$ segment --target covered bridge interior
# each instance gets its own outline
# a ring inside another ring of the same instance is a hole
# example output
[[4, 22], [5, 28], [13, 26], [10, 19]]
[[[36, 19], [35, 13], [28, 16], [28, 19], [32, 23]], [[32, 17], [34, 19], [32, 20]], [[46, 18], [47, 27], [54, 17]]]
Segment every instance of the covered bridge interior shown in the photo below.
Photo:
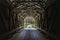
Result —
[[[0, 40], [4, 40], [5, 38], [6, 40], [16, 40], [16, 39], [14, 39], [14, 37], [13, 37], [17, 32], [19, 32], [19, 34], [17, 34], [18, 35], [20, 34], [21, 35], [23, 36], [23, 33], [25, 33], [26, 30], [24, 30], [24, 28], [26, 28], [29, 24], [33, 24], [33, 28], [38, 29], [31, 32], [31, 35], [33, 35], [34, 38], [34, 35], [33, 34], [36, 32], [36, 35], [40, 35], [40, 36], [37, 36], [42, 39], [39, 39], [35, 36], [37, 39], [34, 39], [31, 37], [32, 39], [31, 40], [44, 40], [44, 37], [42, 37], [42, 38], [40, 37], [43, 33], [47, 39], [46, 40], [50, 40], [50, 39], [53, 40], [54, 39], [54, 40], [59, 40], [60, 39], [60, 33], [59, 32], [60, 32], [60, 5], [59, 4], [60, 2], [59, 0], [0, 0]], [[29, 40], [30, 39], [30, 37], [29, 38], [27, 38], [29, 36], [29, 31], [25, 35], [28, 35], [25, 37], [26, 40]], [[39, 32], [41, 32], [41, 35], [40, 35], [40, 33], [38, 34], [38, 32], [37, 31], [38, 30]], [[17, 40], [24, 40], [20, 38], [20, 39], [17, 39]], [[23, 29], [23, 31], [20, 33], [21, 30]], [[19, 38], [15, 36], [16, 38]]]

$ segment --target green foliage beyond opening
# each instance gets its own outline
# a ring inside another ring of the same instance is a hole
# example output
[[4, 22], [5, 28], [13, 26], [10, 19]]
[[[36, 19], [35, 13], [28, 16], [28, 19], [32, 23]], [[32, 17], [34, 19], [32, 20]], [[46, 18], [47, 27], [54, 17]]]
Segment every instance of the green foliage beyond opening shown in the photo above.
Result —
[[32, 28], [36, 28], [36, 25], [34, 23], [30, 22], [24, 22], [24, 28], [28, 28], [26, 27], [30, 24], [32, 24]]

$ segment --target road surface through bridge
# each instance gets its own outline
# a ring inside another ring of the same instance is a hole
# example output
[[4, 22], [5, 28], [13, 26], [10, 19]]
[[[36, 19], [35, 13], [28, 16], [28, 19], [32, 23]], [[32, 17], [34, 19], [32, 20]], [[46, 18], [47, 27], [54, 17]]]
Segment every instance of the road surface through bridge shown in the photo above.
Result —
[[11, 39], [8, 40], [48, 40], [41, 32], [36, 29], [32, 28], [32, 29], [25, 28], [23, 29], [22, 29], [17, 33], [14, 35], [13, 36]]

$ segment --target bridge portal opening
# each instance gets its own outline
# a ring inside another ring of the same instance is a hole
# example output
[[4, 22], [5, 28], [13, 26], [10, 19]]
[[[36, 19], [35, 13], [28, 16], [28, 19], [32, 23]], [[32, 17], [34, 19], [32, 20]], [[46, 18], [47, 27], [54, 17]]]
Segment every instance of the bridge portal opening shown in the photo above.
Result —
[[29, 26], [29, 24], [32, 28], [36, 28], [37, 27], [36, 23], [36, 19], [35, 21], [34, 17], [30, 16], [28, 16], [24, 18], [24, 28], [30, 27]]

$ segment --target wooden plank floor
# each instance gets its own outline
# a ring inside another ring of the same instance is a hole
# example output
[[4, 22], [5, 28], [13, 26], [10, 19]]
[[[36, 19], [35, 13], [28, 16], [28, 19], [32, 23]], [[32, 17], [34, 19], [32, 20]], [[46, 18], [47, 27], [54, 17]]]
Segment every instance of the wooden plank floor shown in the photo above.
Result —
[[46, 38], [40, 31], [36, 30], [33, 30], [23, 29], [21, 30], [14, 35], [13, 36], [11, 39], [8, 40], [50, 40]]

